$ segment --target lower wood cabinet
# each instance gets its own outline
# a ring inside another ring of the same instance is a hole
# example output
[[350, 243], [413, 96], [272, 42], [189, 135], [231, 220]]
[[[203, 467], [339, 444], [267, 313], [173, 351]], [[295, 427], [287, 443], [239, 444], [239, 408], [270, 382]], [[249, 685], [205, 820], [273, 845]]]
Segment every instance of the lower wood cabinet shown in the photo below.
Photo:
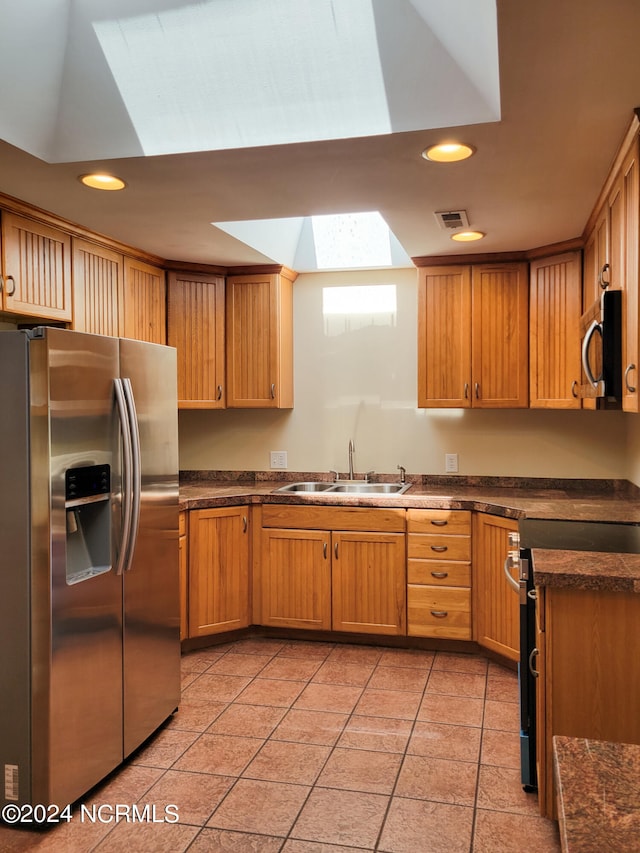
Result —
[[470, 640], [472, 635], [471, 602], [471, 512], [459, 510], [409, 510], [407, 515], [407, 632], [409, 636]]
[[264, 505], [261, 509], [262, 527], [259, 558], [254, 570], [254, 621], [258, 624], [295, 628], [328, 629], [345, 632], [401, 635], [406, 633], [405, 510]]
[[544, 688], [538, 693], [539, 797], [542, 814], [553, 817], [555, 806], [555, 784], [553, 771], [552, 738], [557, 735], [636, 744], [640, 744], [640, 671], [636, 641], [640, 619], [640, 595], [632, 592], [545, 587], [538, 589], [538, 653], [535, 666], [541, 674], [536, 683]]
[[188, 535], [189, 553], [188, 614], [188, 637], [198, 637], [245, 627], [250, 624], [249, 555], [249, 515], [247, 506], [195, 510], [189, 512]]
[[184, 511], [179, 513], [179, 578], [180, 600], [180, 639], [182, 640], [188, 637], [188, 583], [189, 579], [188, 556], [188, 536], [187, 532], [188, 516], [187, 512]]
[[474, 638], [478, 644], [516, 662], [519, 658], [519, 597], [508, 583], [504, 573], [504, 563], [509, 549], [508, 538], [509, 531], [517, 531], [518, 525], [516, 520], [474, 512], [473, 533], [473, 592]]

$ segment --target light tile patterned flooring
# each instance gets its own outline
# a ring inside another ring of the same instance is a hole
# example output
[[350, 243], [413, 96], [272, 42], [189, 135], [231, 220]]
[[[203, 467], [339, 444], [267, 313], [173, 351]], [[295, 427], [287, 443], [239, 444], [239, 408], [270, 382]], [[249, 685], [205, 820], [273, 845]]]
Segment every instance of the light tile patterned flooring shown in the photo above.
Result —
[[[522, 792], [519, 775], [517, 681], [515, 673], [478, 656], [327, 643], [252, 638], [183, 655], [183, 697], [179, 713], [127, 763], [87, 797], [87, 805], [155, 805], [156, 822], [81, 822], [75, 812], [73, 821], [41, 834], [0, 826], [0, 851], [32, 850], [71, 853], [164, 853], [356, 853], [361, 850], [394, 853], [515, 853], [531, 849], [539, 853], [559, 852], [557, 825], [538, 816], [536, 796]], [[180, 822], [161, 822], [168, 804], [176, 804]]]

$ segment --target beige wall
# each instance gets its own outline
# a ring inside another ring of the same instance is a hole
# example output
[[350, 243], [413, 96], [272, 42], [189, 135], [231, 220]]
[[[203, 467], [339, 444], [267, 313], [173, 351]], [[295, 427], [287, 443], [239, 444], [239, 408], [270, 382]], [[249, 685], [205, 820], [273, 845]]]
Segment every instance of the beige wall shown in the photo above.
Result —
[[[416, 270], [301, 274], [294, 285], [295, 373], [295, 408], [290, 411], [229, 410], [216, 412], [196, 411], [180, 413], [180, 465], [181, 469], [269, 470], [269, 450], [287, 450], [289, 471], [346, 471], [348, 442], [351, 437], [356, 445], [356, 470], [395, 473], [399, 463], [411, 473], [444, 474], [445, 453], [459, 453], [459, 474], [468, 475], [613, 478], [631, 478], [626, 452], [633, 458], [634, 481], [640, 483], [640, 415], [636, 431], [628, 423], [635, 417], [617, 412], [567, 412], [516, 410], [420, 410], [416, 408], [417, 365]], [[322, 316], [322, 288], [358, 284], [396, 284], [398, 309], [394, 316], [371, 314], [329, 318]]]
[[627, 431], [627, 471], [624, 477], [640, 487], [640, 414], [625, 414]]

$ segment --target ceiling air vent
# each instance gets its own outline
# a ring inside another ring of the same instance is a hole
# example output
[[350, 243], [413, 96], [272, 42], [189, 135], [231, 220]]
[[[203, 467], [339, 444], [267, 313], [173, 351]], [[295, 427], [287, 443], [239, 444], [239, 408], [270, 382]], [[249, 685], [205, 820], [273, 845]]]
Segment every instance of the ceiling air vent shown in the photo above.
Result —
[[441, 229], [448, 231], [469, 227], [469, 221], [466, 211], [462, 210], [456, 211], [436, 211], [434, 214]]

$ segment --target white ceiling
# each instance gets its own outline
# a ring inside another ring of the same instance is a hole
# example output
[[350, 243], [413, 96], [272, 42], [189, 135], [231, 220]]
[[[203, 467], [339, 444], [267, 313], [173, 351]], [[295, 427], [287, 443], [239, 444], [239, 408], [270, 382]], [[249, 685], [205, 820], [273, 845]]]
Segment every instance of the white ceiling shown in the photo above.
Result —
[[[320, 214], [378, 210], [409, 256], [519, 250], [579, 236], [640, 96], [639, 0], [355, 0], [272, 0], [265, 20], [266, 0], [25, 0], [0, 9], [0, 191], [163, 258], [227, 265], [281, 261], [266, 248], [259, 251], [211, 224], [261, 219], [293, 219]], [[433, 211], [466, 209], [471, 226], [488, 233], [482, 242], [463, 248], [438, 227]], [[464, 163], [439, 165], [425, 161], [420, 153], [429, 143], [457, 137], [477, 147], [476, 155]], [[126, 179], [126, 191], [107, 194], [83, 188], [76, 176], [98, 168]], [[496, 92], [495, 26], [497, 13], [500, 98]]]

